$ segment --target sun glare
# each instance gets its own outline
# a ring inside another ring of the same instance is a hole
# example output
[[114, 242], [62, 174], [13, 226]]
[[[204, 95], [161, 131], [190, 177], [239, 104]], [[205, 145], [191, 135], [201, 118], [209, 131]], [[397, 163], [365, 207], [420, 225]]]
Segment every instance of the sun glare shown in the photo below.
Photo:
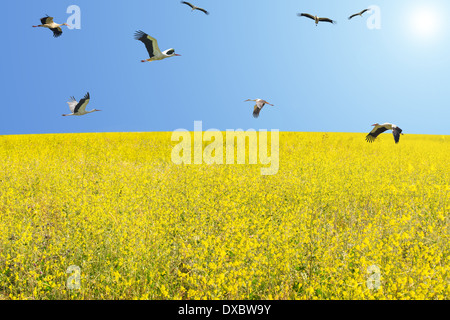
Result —
[[436, 10], [429, 8], [425, 8], [421, 7], [416, 9], [412, 12], [411, 17], [410, 26], [412, 30], [415, 37], [426, 38], [434, 38], [439, 33], [440, 27], [440, 19], [439, 14]]

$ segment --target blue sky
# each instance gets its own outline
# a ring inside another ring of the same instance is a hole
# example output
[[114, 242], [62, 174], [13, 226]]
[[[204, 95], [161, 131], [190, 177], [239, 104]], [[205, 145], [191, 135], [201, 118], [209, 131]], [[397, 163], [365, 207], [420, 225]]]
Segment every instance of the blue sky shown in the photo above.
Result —
[[[278, 129], [282, 131], [351, 132], [367, 132], [373, 123], [391, 122], [400, 126], [405, 133], [450, 135], [450, 29], [446, 18], [450, 15], [450, 2], [442, 0], [376, 0], [372, 2], [323, 0], [308, 1], [292, 0], [190, 0], [195, 4], [210, 11], [210, 15], [192, 11], [178, 0], [136, 0], [124, 1], [88, 0], [17, 0], [3, 3], [2, 49], [0, 53], [1, 78], [0, 134], [17, 134], [91, 132], [169, 131], [181, 128], [192, 130], [196, 120], [203, 120], [203, 129]], [[65, 26], [63, 36], [55, 40], [49, 30], [33, 27], [46, 13], [54, 17], [56, 22], [63, 23], [71, 15], [65, 12], [71, 4], [81, 7], [81, 30], [68, 30]], [[132, 37], [136, 30], [142, 30], [156, 38], [162, 50], [173, 48], [183, 56], [143, 64], [139, 60], [148, 58], [144, 45]], [[88, 90], [92, 99], [87, 109], [97, 108], [104, 111], [80, 117], [61, 117], [68, 109], [69, 96], [81, 99]], [[366, 24], [369, 15], [348, 22], [347, 16], [371, 5], [379, 6], [381, 10], [381, 30], [370, 30]], [[316, 27], [313, 21], [295, 16], [299, 12], [307, 12], [337, 20], [338, 25], [322, 24]], [[263, 98], [274, 104], [264, 108], [259, 119], [252, 118], [253, 103], [242, 102], [249, 98]]]

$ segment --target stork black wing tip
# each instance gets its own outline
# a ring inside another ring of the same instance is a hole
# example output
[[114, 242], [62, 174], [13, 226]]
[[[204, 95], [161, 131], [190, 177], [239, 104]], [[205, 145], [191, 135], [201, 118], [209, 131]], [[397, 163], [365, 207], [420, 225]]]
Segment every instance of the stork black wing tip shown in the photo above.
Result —
[[146, 33], [141, 30], [139, 30], [135, 32], [134, 37], [137, 40], [141, 40], [139, 39], [146, 35]]

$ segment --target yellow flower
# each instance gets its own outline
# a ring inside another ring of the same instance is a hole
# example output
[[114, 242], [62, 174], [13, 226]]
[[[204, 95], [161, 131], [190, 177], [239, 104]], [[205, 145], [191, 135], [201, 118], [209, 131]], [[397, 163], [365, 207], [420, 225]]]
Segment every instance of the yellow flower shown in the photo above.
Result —
[[[174, 165], [171, 160], [171, 133], [103, 133], [95, 134], [17, 136], [0, 136], [0, 271], [1, 299], [253, 299], [450, 299], [449, 237], [448, 233], [450, 176], [448, 143], [443, 137], [411, 135], [398, 146], [382, 136], [377, 144], [368, 145], [361, 134], [280, 133], [280, 170], [275, 176], [261, 176], [261, 165]], [[67, 284], [79, 281], [80, 289], [69, 289]], [[79, 271], [67, 273], [69, 266], [77, 266]], [[380, 273], [368, 271], [369, 266], [377, 266]]]

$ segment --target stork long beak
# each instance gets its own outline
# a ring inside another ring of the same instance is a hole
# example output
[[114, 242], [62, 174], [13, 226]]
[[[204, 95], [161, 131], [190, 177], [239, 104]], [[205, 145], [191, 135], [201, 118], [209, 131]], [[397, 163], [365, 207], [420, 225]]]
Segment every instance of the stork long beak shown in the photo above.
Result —
[[174, 54], [174, 56], [182, 56], [179, 54]]

